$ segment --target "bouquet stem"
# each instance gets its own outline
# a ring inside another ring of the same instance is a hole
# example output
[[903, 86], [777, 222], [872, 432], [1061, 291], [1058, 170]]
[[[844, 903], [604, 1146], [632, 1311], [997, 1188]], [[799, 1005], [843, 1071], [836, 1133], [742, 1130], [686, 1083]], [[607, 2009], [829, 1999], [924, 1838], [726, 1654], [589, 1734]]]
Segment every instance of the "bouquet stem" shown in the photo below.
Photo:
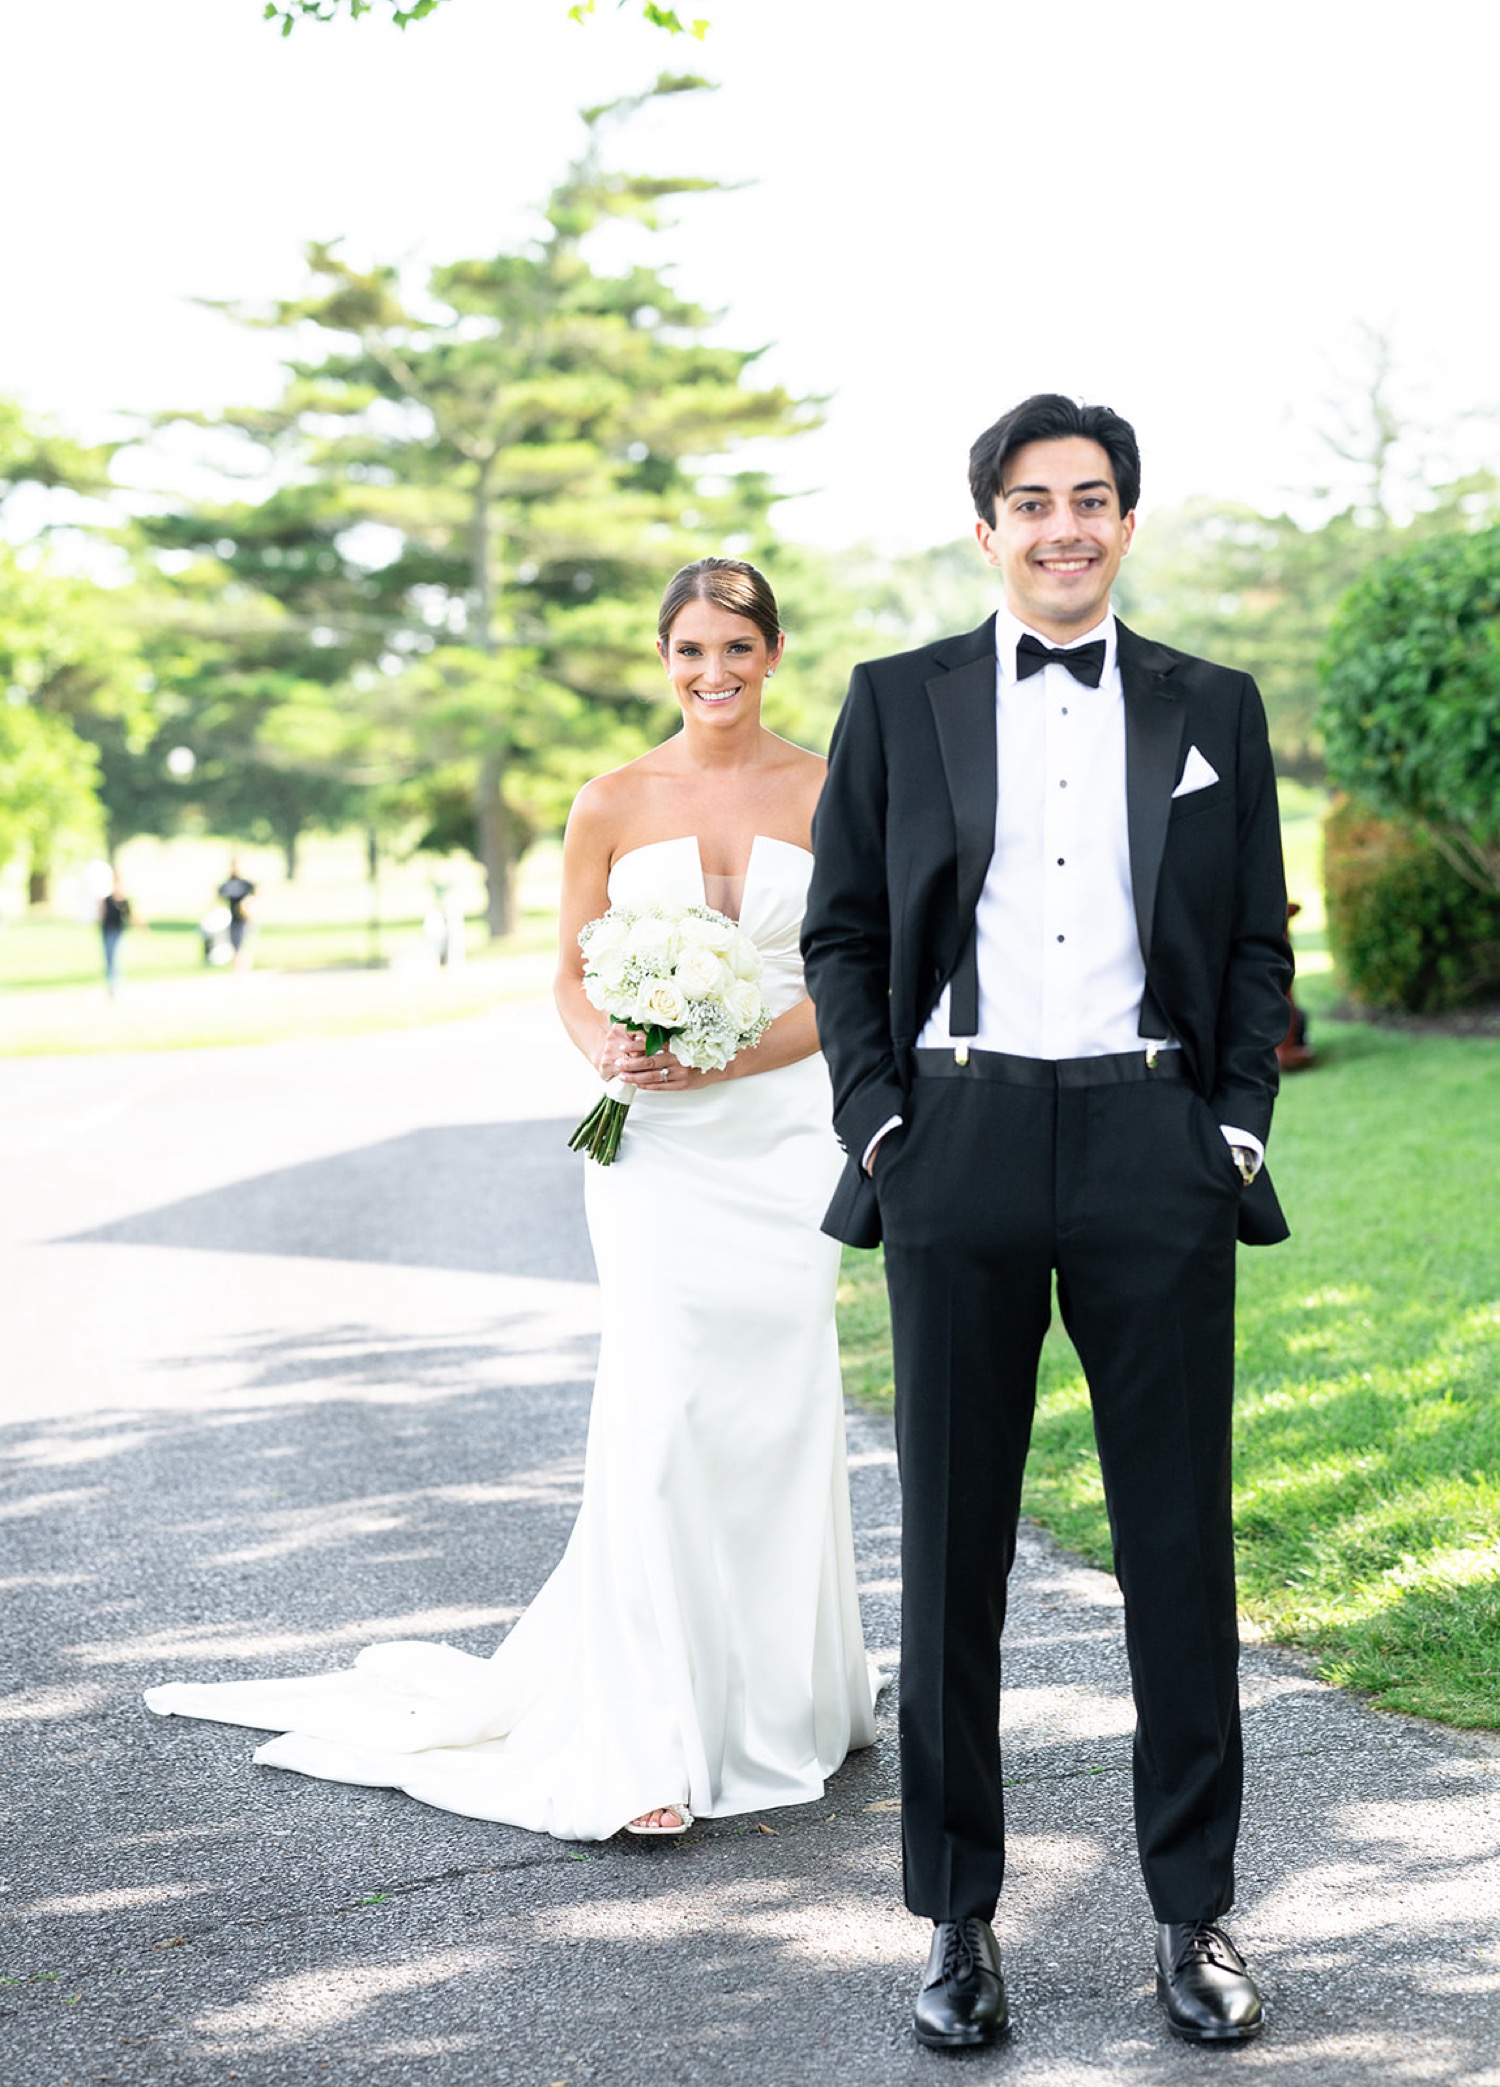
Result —
[[626, 1117], [637, 1092], [631, 1083], [622, 1079], [614, 1079], [607, 1083], [602, 1097], [569, 1138], [569, 1149], [583, 1153], [603, 1165], [610, 1165], [617, 1156]]

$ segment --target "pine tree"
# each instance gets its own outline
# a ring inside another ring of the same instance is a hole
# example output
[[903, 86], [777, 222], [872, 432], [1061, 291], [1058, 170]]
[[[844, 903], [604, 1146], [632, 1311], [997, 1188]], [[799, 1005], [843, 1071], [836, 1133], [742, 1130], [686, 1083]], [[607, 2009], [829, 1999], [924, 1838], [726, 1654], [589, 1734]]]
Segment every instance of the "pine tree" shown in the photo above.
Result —
[[[650, 99], [703, 90], [702, 80], [663, 76], [647, 94], [584, 112], [584, 148], [549, 197], [540, 235], [517, 250], [437, 267], [420, 297], [388, 265], [359, 269], [327, 243], [308, 248], [311, 281], [303, 296], [235, 317], [289, 334], [298, 350], [279, 404], [217, 417], [264, 453], [278, 482], [263, 502], [166, 517], [151, 526], [159, 547], [214, 558], [236, 583], [275, 603], [285, 643], [299, 645], [297, 739], [317, 740], [316, 690], [334, 710], [350, 770], [377, 779], [411, 812], [451, 831], [461, 788], [488, 879], [491, 933], [510, 931], [512, 871], [534, 832], [551, 824], [585, 775], [645, 748], [665, 724], [664, 685], [651, 656], [655, 603], [666, 575], [686, 559], [762, 536], [774, 497], [763, 472], [726, 465], [727, 454], [748, 438], [787, 437], [817, 424], [816, 406], [748, 381], [758, 352], [713, 343], [714, 316], [678, 292], [662, 268], [636, 263], [608, 271], [592, 264], [595, 236], [623, 218], [659, 236], [668, 200], [713, 191], [709, 180], [624, 174], [603, 164], [607, 129]], [[272, 702], [261, 737], [278, 714], [285, 738], [289, 707]]]

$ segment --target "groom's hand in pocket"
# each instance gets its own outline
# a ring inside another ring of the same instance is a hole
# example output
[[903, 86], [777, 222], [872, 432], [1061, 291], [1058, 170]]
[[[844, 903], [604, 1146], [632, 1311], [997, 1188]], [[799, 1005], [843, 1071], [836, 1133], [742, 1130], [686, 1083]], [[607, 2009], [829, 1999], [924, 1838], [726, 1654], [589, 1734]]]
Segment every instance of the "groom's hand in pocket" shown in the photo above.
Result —
[[874, 1178], [877, 1156], [889, 1139], [901, 1130], [901, 1122], [898, 1118], [894, 1123], [883, 1128], [872, 1141], [864, 1156], [863, 1169], [869, 1178]]

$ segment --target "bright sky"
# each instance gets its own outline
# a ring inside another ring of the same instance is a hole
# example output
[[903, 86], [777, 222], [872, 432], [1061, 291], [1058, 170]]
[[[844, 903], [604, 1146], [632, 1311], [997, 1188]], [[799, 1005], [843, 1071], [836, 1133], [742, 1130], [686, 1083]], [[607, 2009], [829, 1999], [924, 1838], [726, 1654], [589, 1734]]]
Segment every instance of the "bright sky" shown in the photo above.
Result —
[[[87, 434], [113, 410], [204, 406], [275, 393], [273, 346], [189, 302], [294, 293], [304, 239], [344, 235], [351, 258], [424, 262], [492, 251], [516, 236], [577, 145], [576, 107], [640, 88], [662, 68], [706, 71], [722, 91], [668, 104], [618, 137], [617, 163], [752, 184], [731, 195], [683, 203], [670, 245], [678, 287], [727, 313], [726, 340], [772, 344], [762, 368], [798, 392], [831, 393], [827, 430], [770, 458], [784, 487], [810, 490], [782, 513], [786, 531], [818, 541], [916, 547], [968, 531], [965, 453], [976, 432], [1031, 389], [1059, 389], [1110, 403], [1134, 421], [1143, 442], [1147, 509], [1197, 493], [1278, 504], [1336, 469], [1312, 436], [1326, 397], [1358, 386], [1357, 322], [1386, 327], [1397, 349], [1409, 411], [1434, 423], [1497, 404], [1493, 143], [1500, 14], [1494, 0], [1073, 0], [1063, 9], [996, 0], [689, 0], [714, 21], [705, 45], [665, 38], [607, 0], [586, 28], [568, 23], [563, 0], [455, 0], [402, 35], [379, 19], [276, 36], [253, 0], [0, 0], [0, 56], [7, 82], [0, 176], [7, 201], [0, 273], [0, 386]], [[1469, 423], [1472, 460], [1500, 463], [1500, 420]]]

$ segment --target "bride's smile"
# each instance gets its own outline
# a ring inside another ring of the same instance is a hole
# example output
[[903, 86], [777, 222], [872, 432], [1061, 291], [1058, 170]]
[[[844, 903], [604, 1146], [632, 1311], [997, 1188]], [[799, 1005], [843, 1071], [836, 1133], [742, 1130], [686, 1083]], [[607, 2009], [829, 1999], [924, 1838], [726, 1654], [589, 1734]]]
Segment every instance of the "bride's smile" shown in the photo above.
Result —
[[762, 689], [781, 656], [781, 640], [772, 645], [753, 621], [704, 598], [688, 603], [677, 616], [668, 639], [659, 642], [658, 649], [671, 686], [686, 719], [746, 722], [752, 730], [758, 723]]

